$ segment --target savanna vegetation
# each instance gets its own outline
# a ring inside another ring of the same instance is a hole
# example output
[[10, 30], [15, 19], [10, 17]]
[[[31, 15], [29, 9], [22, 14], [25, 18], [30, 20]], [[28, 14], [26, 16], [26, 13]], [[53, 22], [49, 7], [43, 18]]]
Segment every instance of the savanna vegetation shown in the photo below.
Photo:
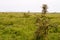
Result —
[[[27, 13], [23, 12], [25, 13], [21, 12], [20, 13], [18, 12], [13, 13], [15, 12], [0, 12], [0, 40], [34, 40], [35, 38], [35, 33], [38, 27], [37, 25], [41, 25], [42, 24], [37, 24], [36, 21], [38, 17], [41, 17], [41, 14], [39, 13]], [[49, 29], [48, 32], [47, 30], [48, 34], [47, 36], [49, 40], [60, 40], [60, 14], [58, 13], [47, 13], [46, 16], [47, 19], [48, 17], [49, 27], [48, 25]]]

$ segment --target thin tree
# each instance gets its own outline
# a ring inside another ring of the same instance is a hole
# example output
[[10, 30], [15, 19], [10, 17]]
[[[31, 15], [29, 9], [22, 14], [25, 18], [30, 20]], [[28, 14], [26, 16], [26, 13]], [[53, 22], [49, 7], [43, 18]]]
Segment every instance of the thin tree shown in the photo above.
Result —
[[35, 32], [35, 40], [47, 40], [48, 29], [49, 21], [48, 23], [48, 18], [46, 18], [46, 15], [45, 17], [47, 10], [47, 6], [48, 5], [44, 4], [43, 3], [42, 10], [43, 8], [41, 18], [39, 16], [36, 20], [36, 23], [40, 24], [36, 26], [38, 26], [38, 28]]
[[48, 7], [46, 6], [48, 5], [44, 4], [42, 6], [42, 16], [46, 16], [45, 15], [47, 12]]

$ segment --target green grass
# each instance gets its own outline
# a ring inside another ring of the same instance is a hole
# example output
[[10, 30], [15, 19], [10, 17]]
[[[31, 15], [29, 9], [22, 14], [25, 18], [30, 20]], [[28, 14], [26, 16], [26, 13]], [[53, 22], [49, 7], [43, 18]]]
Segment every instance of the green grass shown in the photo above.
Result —
[[[28, 15], [26, 16], [22, 13], [14, 13], [10, 12], [12, 13], [0, 13], [0, 40], [32, 40], [34, 38], [34, 34], [37, 28], [38, 28], [35, 23], [36, 22], [36, 18], [37, 16], [41, 16], [42, 15], [37, 13], [35, 14], [29, 13], [31, 14], [27, 13], [26, 15]], [[52, 32], [54, 31], [49, 32], [48, 36], [49, 40], [60, 40], [60, 25], [56, 26], [58, 27], [58, 31], [56, 32]], [[45, 15], [51, 19], [51, 23], [53, 23], [60, 24], [60, 14], [47, 14]], [[29, 14], [31, 16], [28, 16]], [[50, 29], [53, 30], [53, 29], [54, 28]]]

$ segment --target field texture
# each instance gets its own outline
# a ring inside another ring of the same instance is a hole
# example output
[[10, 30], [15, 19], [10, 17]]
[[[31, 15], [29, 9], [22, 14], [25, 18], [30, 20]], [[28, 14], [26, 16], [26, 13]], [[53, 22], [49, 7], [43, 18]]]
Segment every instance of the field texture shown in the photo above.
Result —
[[[37, 13], [25, 13], [27, 14], [23, 13], [0, 13], [0, 40], [30, 40], [34, 39], [34, 35], [36, 30], [38, 27], [36, 25], [36, 18], [37, 16], [41, 17], [41, 14]], [[50, 22], [49, 20], [50, 24], [54, 26], [54, 27], [51, 28], [48, 32], [49, 32], [48, 35], [48, 39], [51, 40], [60, 40], [60, 14], [56, 13], [57, 14], [53, 13], [51, 14], [46, 14], [46, 18], [47, 16], [50, 20]], [[56, 28], [55, 29], [55, 27], [56, 27]]]

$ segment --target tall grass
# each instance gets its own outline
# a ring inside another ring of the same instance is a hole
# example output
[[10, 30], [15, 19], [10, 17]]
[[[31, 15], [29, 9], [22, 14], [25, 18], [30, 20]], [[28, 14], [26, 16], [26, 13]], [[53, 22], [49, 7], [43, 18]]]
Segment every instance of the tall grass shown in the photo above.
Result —
[[[36, 18], [36, 16], [40, 16], [39, 17], [39, 21], [41, 19], [42, 20], [44, 19], [40, 18], [41, 16], [41, 14], [28, 14], [31, 16], [27, 17], [23, 17], [25, 16], [23, 12], [22, 14], [16, 13], [10, 13], [12, 14], [6, 13], [7, 14], [3, 13], [0, 13], [0, 40], [32, 40], [33, 38], [37, 39], [35, 37], [35, 33], [38, 28], [38, 26], [36, 24], [37, 21], [36, 21], [38, 18]], [[60, 20], [59, 22], [60, 17], [59, 19], [60, 15], [59, 17], [60, 14], [46, 14], [46, 18], [48, 19], [52, 19], [49, 21], [50, 26], [49, 24], [49, 28], [48, 35], [47, 35], [49, 40], [60, 40], [59, 37], [60, 39]], [[26, 13], [26, 15], [27, 15], [27, 14]], [[48, 17], [50, 18], [47, 18]], [[42, 21], [41, 20], [41, 22], [42, 22]], [[41, 24], [40, 23], [40, 25], [41, 25]], [[56, 27], [57, 27], [57, 28], [56, 29]]]

